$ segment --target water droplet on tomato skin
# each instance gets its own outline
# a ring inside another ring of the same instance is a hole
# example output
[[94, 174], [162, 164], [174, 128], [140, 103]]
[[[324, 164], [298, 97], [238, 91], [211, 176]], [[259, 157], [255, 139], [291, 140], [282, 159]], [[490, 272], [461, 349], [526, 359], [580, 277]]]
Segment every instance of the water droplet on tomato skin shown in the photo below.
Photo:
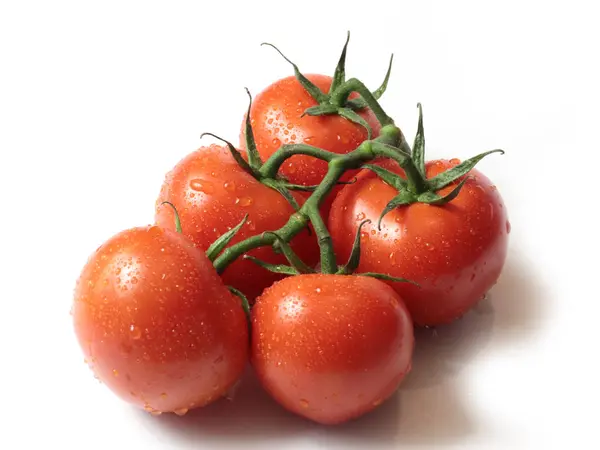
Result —
[[303, 142], [307, 144], [311, 144], [312, 140], [313, 142], [314, 136], [308, 136], [303, 139]]
[[195, 191], [200, 192], [207, 194], [209, 194], [213, 193], [215, 188], [213, 183], [205, 180], [199, 179], [192, 179], [189, 184], [190, 188]]
[[163, 392], [163, 393], [160, 394], [160, 398], [162, 399], [166, 399], [167, 398], [167, 394]]
[[189, 412], [188, 408], [182, 408], [174, 410], [174, 414], [176, 414], [178, 416], [183, 416]]
[[277, 147], [279, 147], [281, 143], [281, 142], [278, 138], [274, 138], [272, 141], [272, 144]]
[[507, 220], [505, 225], [506, 229], [506, 233], [509, 234], [510, 234], [511, 230], [511, 225], [509, 221]]
[[246, 196], [236, 199], [235, 203], [240, 205], [240, 206], [244, 207], [252, 205], [254, 201], [252, 197]]
[[223, 185], [224, 189], [227, 191], [232, 193], [235, 192], [236, 188], [235, 182], [233, 181], [226, 181]]
[[299, 403], [302, 408], [305, 409], [309, 408], [310, 405], [308, 400], [304, 399], [300, 399]]
[[359, 212], [361, 213], [357, 214], [356, 219], [358, 221], [360, 221], [364, 220], [366, 216], [364, 212]]
[[450, 164], [456, 165], [460, 164], [461, 160], [457, 158], [453, 158], [449, 160]]

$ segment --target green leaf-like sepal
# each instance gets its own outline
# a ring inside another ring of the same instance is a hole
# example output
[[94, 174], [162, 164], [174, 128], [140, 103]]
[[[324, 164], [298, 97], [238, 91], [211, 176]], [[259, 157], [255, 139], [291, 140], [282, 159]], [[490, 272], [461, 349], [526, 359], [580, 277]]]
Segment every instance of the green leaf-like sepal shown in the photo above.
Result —
[[261, 176], [257, 169], [253, 168], [243, 157], [241, 153], [235, 147], [232, 143], [212, 133], [206, 132], [201, 134], [201, 138], [207, 135], [215, 138], [226, 144], [231, 154], [240, 167], [255, 178], [255, 179], [260, 180]]
[[249, 302], [246, 296], [239, 290], [232, 286], [227, 286], [230, 292], [240, 298], [242, 306], [243, 309], [245, 313], [249, 323], [251, 322], [251, 318], [250, 307]]
[[362, 276], [366, 276], [378, 279], [380, 280], [396, 282], [403, 282], [412, 284], [416, 286], [420, 286], [419, 284], [413, 281], [403, 278], [390, 276], [390, 275], [372, 272], [366, 272], [362, 273], [357, 273], [356, 275]]
[[212, 243], [206, 251], [206, 255], [211, 262], [213, 262], [221, 252], [229, 243], [235, 236], [246, 222], [248, 218], [248, 214], [246, 214], [240, 223], [233, 228], [222, 235], [214, 242]]
[[252, 96], [248, 88], [245, 88], [249, 98], [249, 103], [246, 116], [245, 125], [245, 133], [246, 149], [248, 156], [248, 160], [249, 164], [254, 170], [258, 170], [264, 164], [257, 149], [250, 118], [252, 103]]
[[346, 40], [332, 79], [332, 82], [329, 91], [329, 95], [342, 84], [345, 80], [345, 65], [347, 50], [348, 45], [350, 37], [350, 33], [348, 30]]
[[174, 211], [175, 219], [176, 232], [180, 234], [182, 233], [182, 228], [180, 218], [178, 212], [176, 208], [171, 202], [167, 201], [164, 201], [160, 204], [162, 205], [166, 204], [170, 206], [173, 210]]
[[495, 153], [505, 154], [502, 149], [497, 149], [488, 151], [466, 160], [452, 168], [426, 181], [430, 190], [436, 191], [445, 187], [466, 174], [475, 167], [478, 162], [486, 156]]
[[381, 230], [381, 223], [384, 217], [391, 211], [397, 207], [413, 203], [417, 200], [415, 196], [412, 192], [403, 190], [388, 203], [382, 212], [379, 218], [378, 223], [378, 229]]
[[297, 79], [304, 88], [318, 103], [322, 103], [326, 102], [328, 98], [327, 94], [324, 93], [314, 84], [300, 72], [298, 66], [285, 56], [275, 45], [266, 42], [261, 44], [269, 46], [276, 50], [293, 68]]
[[338, 274], [352, 274], [358, 268], [360, 261], [360, 251], [361, 233], [362, 227], [366, 224], [371, 222], [368, 218], [359, 224], [355, 237], [349, 258], [346, 264], [338, 270]]
[[293, 267], [281, 264], [274, 264], [268, 263], [253, 256], [249, 255], [244, 255], [243, 258], [249, 260], [253, 262], [259, 266], [273, 273], [288, 275], [299, 275], [299, 272]]
[[[387, 71], [384, 79], [382, 83], [379, 88], [372, 92], [373, 97], [376, 99], [380, 99], [385, 92], [390, 78], [394, 55], [392, 53], [389, 63]], [[364, 108], [368, 106], [366, 102], [362, 97], [359, 97], [354, 99], [347, 101], [346, 106], [354, 110], [359, 110]]]

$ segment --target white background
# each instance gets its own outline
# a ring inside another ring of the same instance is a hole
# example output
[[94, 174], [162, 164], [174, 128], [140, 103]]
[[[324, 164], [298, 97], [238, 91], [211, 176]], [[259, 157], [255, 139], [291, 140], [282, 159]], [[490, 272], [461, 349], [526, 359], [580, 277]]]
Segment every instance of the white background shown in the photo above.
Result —
[[[592, 1], [318, 2], [139, 1], [56, 2], [8, 1], [0, 2], [0, 281], [0, 449], [84, 448], [91, 449], [198, 449], [229, 445], [259, 448], [598, 448], [598, 312], [598, 220], [591, 217], [598, 204], [598, 27]], [[348, 29], [351, 33], [347, 72], [374, 88], [381, 82], [390, 52], [395, 54], [395, 68], [383, 104], [412, 141], [416, 127], [416, 102], [423, 102], [429, 157], [467, 157], [498, 146], [508, 153], [487, 158], [479, 166], [497, 184], [508, 205], [512, 226], [510, 253], [505, 272], [488, 301], [456, 325], [420, 334], [413, 372], [398, 396], [364, 419], [333, 429], [314, 426], [283, 412], [250, 380], [233, 401], [184, 417], [153, 417], [123, 404], [92, 377], [75, 342], [69, 311], [75, 280], [88, 255], [104, 240], [122, 229], [152, 222], [154, 201], [166, 170], [202, 143], [198, 135], [207, 130], [236, 141], [247, 99], [244, 85], [256, 94], [269, 83], [293, 72], [273, 50], [259, 45], [263, 40], [275, 43], [307, 72], [332, 73]]]

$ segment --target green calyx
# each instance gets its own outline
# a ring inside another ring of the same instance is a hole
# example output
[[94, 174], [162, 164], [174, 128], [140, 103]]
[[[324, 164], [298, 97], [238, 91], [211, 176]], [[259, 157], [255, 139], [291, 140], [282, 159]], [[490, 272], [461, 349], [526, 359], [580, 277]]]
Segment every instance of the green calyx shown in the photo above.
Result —
[[[384, 93], [387, 87], [391, 72], [393, 56], [391, 56], [385, 77], [380, 87], [372, 92], [359, 80], [354, 77], [346, 81], [345, 63], [350, 34], [349, 31], [334, 73], [329, 91], [325, 93], [300, 72], [299, 67], [283, 54], [275, 45], [268, 43], [261, 44], [274, 48], [293, 68], [297, 80], [318, 104], [305, 110], [302, 116], [307, 115], [311, 116], [338, 115], [365, 128], [368, 134], [368, 139], [372, 139], [372, 130], [370, 125], [360, 116], [359, 112], [367, 107], [371, 109], [382, 126], [393, 124], [393, 120], [386, 114], [377, 101]], [[350, 94], [354, 92], [358, 93], [360, 97], [349, 99]]]
[[[455, 166], [432, 178], [427, 178], [425, 166], [425, 142], [422, 106], [418, 103], [419, 117], [417, 131], [411, 153], [407, 153], [404, 161], [399, 164], [405, 173], [405, 178], [382, 167], [366, 163], [363, 167], [373, 172], [385, 183], [395, 188], [399, 192], [385, 207], [378, 220], [378, 229], [381, 229], [381, 222], [388, 213], [398, 207], [415, 203], [424, 203], [432, 205], [444, 205], [456, 198], [465, 184], [470, 178], [468, 174], [482, 158], [488, 155], [495, 153], [505, 154], [503, 150], [497, 149], [485, 152], [466, 160]], [[437, 191], [454, 184], [453, 190], [444, 195], [439, 195]]]

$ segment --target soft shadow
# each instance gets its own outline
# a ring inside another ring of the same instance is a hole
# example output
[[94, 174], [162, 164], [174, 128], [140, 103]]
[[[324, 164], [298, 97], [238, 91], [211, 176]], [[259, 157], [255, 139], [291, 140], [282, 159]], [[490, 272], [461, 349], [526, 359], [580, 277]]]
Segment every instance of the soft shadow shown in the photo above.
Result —
[[165, 433], [179, 440], [209, 444], [225, 444], [234, 441], [261, 447], [276, 440], [305, 439], [309, 437], [329, 448], [377, 448], [406, 444], [445, 446], [458, 443], [468, 435], [478, 432], [474, 418], [469, 415], [467, 385], [461, 373], [480, 353], [533, 336], [546, 312], [542, 291], [536, 286], [528, 264], [514, 256], [508, 260], [499, 281], [486, 298], [461, 319], [449, 325], [436, 328], [416, 330], [416, 344], [412, 370], [397, 393], [373, 412], [356, 420], [334, 427], [319, 426], [287, 412], [266, 394], [249, 368], [232, 401], [222, 400], [203, 409], [192, 411], [182, 418], [168, 413], [156, 418], [143, 413], [144, 421], [160, 422]]

